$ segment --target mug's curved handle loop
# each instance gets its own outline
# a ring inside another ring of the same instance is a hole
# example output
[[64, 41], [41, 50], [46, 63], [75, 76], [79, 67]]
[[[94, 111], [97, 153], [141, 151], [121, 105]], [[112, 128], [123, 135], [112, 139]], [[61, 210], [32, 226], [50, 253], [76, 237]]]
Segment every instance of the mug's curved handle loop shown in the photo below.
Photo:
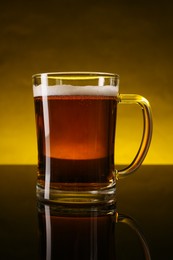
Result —
[[143, 130], [143, 134], [140, 146], [138, 151], [134, 159], [130, 165], [123, 169], [117, 170], [117, 176], [116, 174], [117, 179], [119, 178], [127, 175], [134, 172], [142, 163], [148, 151], [150, 145], [152, 134], [152, 118], [150, 105], [147, 99], [142, 96], [135, 94], [120, 94], [119, 97], [119, 102], [123, 104], [137, 104], [141, 106], [143, 114], [143, 124], [144, 122]]
[[128, 225], [137, 235], [142, 245], [142, 247], [144, 251], [145, 259], [147, 260], [151, 260], [151, 258], [149, 248], [146, 240], [141, 230], [134, 219], [126, 215], [122, 214], [120, 214], [116, 213], [116, 223], [124, 223]]

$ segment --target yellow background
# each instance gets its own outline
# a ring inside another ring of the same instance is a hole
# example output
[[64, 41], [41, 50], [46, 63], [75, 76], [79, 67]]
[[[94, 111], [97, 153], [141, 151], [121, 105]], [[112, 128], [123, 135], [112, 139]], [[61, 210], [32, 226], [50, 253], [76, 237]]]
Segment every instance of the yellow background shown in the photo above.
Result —
[[[123, 1], [104, 0], [93, 1], [60, 1], [56, 0], [18, 1], [5, 0], [0, 2], [0, 86], [1, 90], [0, 99], [0, 164], [37, 164], [37, 154], [35, 124], [31, 76], [36, 73], [55, 71], [100, 71], [118, 73], [120, 77], [120, 93], [135, 93], [143, 95], [150, 101], [152, 108], [154, 125], [152, 143], [148, 154], [145, 160], [144, 164], [173, 164], [173, 88], [172, 84], [173, 52], [173, 9], [171, 1]], [[140, 108], [119, 105], [116, 150], [117, 163], [124, 164], [129, 163], [137, 151], [142, 133], [142, 118]]]

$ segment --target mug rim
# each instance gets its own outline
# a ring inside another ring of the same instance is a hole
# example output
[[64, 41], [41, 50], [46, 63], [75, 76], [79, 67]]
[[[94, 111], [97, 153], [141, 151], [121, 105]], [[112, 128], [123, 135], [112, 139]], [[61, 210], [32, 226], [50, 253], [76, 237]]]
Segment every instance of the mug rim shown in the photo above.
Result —
[[32, 78], [37, 78], [42, 76], [53, 77], [58, 77], [62, 78], [67, 79], [70, 77], [71, 80], [72, 78], [73, 77], [75, 78], [73, 79], [78, 79], [78, 76], [81, 79], [86, 79], [87, 76], [91, 79], [102, 77], [107, 78], [112, 78], [119, 79], [119, 75], [115, 73], [103, 72], [84, 71], [83, 71], [69, 71], [65, 72], [53, 72], [41, 73], [37, 73], [32, 75]]

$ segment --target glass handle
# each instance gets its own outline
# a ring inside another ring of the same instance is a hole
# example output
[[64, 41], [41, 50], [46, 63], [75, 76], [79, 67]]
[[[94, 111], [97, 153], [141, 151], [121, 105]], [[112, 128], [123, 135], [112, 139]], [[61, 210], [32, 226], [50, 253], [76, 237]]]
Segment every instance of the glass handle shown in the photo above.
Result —
[[133, 173], [142, 163], [148, 151], [150, 145], [152, 134], [152, 118], [150, 105], [147, 99], [142, 96], [135, 94], [120, 94], [119, 96], [119, 100], [120, 104], [137, 104], [141, 106], [143, 114], [143, 133], [141, 143], [138, 151], [134, 159], [130, 165], [123, 169], [118, 170], [117, 173], [117, 179], [126, 175]]
[[142, 247], [144, 251], [145, 259], [147, 260], [151, 260], [151, 258], [149, 248], [146, 240], [141, 230], [134, 219], [129, 216], [122, 214], [120, 214], [116, 213], [116, 223], [124, 223], [128, 225], [137, 235], [142, 245]]

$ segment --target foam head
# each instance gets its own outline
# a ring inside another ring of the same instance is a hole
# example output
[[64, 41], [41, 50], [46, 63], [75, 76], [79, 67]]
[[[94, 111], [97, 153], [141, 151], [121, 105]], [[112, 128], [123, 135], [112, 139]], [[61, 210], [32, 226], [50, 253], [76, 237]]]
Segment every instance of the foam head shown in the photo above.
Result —
[[103, 86], [82, 86], [62, 85], [56, 85], [52, 86], [41, 85], [37, 86], [33, 86], [33, 89], [34, 97], [43, 96], [117, 96], [118, 94], [118, 86], [107, 85]]

